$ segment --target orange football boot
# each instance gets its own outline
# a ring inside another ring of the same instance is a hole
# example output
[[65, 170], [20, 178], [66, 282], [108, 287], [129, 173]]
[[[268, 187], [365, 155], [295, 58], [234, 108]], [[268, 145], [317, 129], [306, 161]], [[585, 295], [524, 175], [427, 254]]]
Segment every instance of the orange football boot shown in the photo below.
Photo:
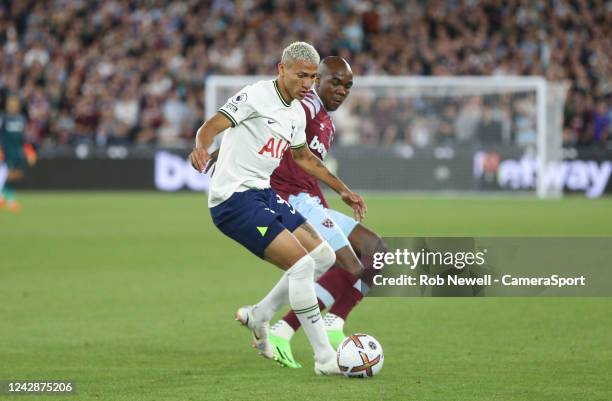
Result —
[[21, 207], [20, 204], [15, 201], [13, 201], [7, 203], [7, 208], [10, 212], [14, 213], [18, 213], [21, 211]]

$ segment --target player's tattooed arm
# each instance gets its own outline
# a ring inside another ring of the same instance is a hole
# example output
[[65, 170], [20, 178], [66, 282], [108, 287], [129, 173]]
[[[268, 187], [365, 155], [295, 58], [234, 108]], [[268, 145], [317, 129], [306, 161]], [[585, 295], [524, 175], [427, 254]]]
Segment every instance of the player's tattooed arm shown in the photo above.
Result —
[[305, 171], [323, 182], [339, 194], [344, 202], [353, 208], [355, 218], [360, 221], [364, 218], [367, 211], [367, 207], [361, 197], [350, 190], [343, 181], [330, 172], [323, 162], [313, 154], [307, 146], [304, 145], [298, 148], [291, 148], [292, 156], [297, 164]]
[[232, 123], [229, 118], [222, 114], [217, 112], [198, 129], [196, 136], [195, 145], [189, 157], [192, 165], [197, 171], [202, 172], [210, 158], [210, 156], [207, 151], [212, 143], [215, 136], [226, 129], [231, 127]]

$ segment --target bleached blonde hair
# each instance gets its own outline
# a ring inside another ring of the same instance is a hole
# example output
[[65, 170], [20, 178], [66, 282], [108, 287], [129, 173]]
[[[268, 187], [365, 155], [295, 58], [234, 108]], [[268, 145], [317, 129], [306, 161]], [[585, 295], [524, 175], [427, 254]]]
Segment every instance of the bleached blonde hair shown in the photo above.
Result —
[[318, 53], [314, 47], [308, 43], [304, 42], [293, 42], [284, 49], [282, 54], [281, 63], [286, 65], [295, 61], [302, 61], [313, 64], [318, 65], [320, 61], [320, 57]]

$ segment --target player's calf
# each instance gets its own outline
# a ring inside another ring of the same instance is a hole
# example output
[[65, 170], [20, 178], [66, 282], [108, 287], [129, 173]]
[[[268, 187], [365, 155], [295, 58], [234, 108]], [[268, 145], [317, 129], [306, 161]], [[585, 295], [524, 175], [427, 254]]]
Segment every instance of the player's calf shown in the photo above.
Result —
[[381, 237], [377, 234], [361, 224], [358, 224], [348, 237], [352, 247], [362, 263], [364, 270], [360, 277], [367, 287], [371, 286], [373, 276], [377, 272], [373, 268], [373, 255], [378, 252], [386, 252], [387, 248]]
[[[329, 311], [330, 315], [338, 317], [342, 325], [356, 305], [360, 302], [370, 289], [376, 271], [373, 267], [373, 255], [377, 252], [386, 252], [386, 247], [381, 237], [376, 234], [359, 223], [353, 230], [349, 236], [349, 240], [352, 246], [359, 258], [364, 268], [359, 280], [349, 289], [345, 291], [338, 297]], [[337, 330], [331, 329], [335, 332], [334, 337], [330, 338], [332, 341], [341, 336], [341, 329]]]
[[353, 275], [356, 279], [361, 277], [364, 271], [364, 267], [359, 259], [351, 247], [347, 245], [341, 248], [336, 251], [336, 262], [337, 267], [341, 268]]

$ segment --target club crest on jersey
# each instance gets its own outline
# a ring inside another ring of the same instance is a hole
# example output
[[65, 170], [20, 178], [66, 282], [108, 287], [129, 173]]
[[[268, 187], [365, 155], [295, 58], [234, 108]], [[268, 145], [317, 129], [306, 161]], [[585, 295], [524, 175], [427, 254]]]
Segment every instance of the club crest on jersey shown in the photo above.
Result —
[[248, 97], [246, 93], [242, 93], [232, 98], [232, 103], [236, 104], [237, 105], [244, 103], [247, 99]]
[[324, 144], [320, 141], [318, 136], [314, 136], [312, 140], [309, 145], [310, 148], [320, 154], [322, 158], [325, 158], [327, 154], [327, 150]]
[[332, 220], [328, 218], [324, 219], [321, 224], [325, 227], [328, 228], [333, 228], [334, 226], [334, 224]]
[[272, 158], [282, 159], [283, 155], [289, 146], [289, 142], [286, 141], [281, 138], [270, 137], [266, 143], [258, 152], [261, 155], [268, 153]]

